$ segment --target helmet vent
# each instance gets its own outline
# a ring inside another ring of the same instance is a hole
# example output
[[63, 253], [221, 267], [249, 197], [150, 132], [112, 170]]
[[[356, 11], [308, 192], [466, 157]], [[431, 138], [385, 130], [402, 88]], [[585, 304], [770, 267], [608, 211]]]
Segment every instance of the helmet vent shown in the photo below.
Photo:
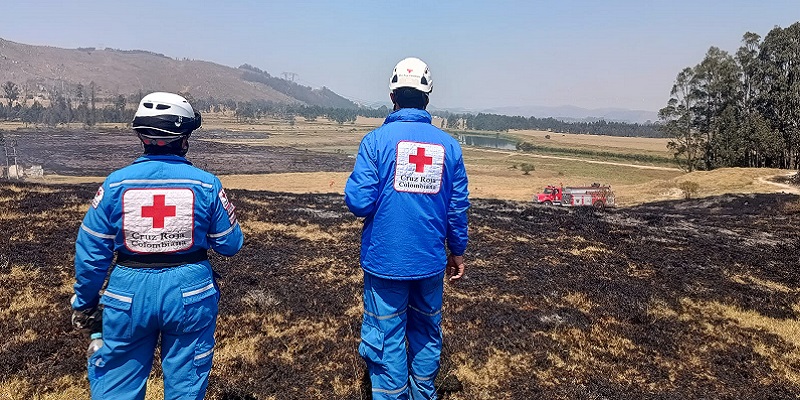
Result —
[[168, 109], [172, 106], [163, 104], [158, 104], [155, 109], [162, 110]]
[[152, 109], [153, 108], [153, 104], [151, 103], [143, 103], [143, 106], [149, 109]]
[[421, 79], [421, 83], [422, 85], [426, 85], [428, 84], [427, 79], [423, 76]]
[[398, 76], [396, 75], [394, 75], [391, 81], [393, 83], [397, 83], [398, 81]]

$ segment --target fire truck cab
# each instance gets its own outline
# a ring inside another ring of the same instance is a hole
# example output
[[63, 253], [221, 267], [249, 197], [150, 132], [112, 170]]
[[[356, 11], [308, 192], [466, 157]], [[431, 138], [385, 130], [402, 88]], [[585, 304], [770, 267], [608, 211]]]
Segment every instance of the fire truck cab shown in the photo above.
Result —
[[559, 187], [550, 185], [544, 189], [543, 193], [537, 194], [534, 200], [538, 203], [546, 205], [561, 204], [562, 200], [563, 187]]

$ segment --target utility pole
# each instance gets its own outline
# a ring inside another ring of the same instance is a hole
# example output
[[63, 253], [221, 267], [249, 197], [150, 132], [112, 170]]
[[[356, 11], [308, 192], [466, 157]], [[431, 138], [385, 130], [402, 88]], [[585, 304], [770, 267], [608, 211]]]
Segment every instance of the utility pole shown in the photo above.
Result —
[[297, 73], [291, 72], [282, 72], [283, 79], [294, 82], [295, 79], [297, 75]]

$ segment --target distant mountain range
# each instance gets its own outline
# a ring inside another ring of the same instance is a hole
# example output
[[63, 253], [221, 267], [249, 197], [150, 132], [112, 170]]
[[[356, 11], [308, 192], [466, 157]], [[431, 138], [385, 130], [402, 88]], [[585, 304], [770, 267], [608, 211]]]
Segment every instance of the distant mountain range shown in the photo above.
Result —
[[565, 105], [563, 106], [521, 106], [499, 107], [484, 110], [481, 112], [506, 115], [544, 118], [551, 117], [565, 121], [582, 121], [590, 122], [601, 120], [621, 122], [638, 123], [654, 122], [658, 120], [658, 115], [656, 111], [636, 110], [617, 108], [586, 109], [574, 106]]
[[100, 97], [164, 91], [187, 93], [196, 98], [241, 101], [260, 100], [282, 103], [305, 104], [326, 107], [357, 108], [355, 103], [325, 88], [316, 89], [275, 77], [252, 66], [244, 65], [238, 69], [210, 62], [190, 59], [178, 60], [151, 51], [85, 48], [67, 49], [45, 46], [33, 46], [0, 39], [0, 83], [8, 81], [14, 82], [27, 94], [47, 98], [56, 93], [68, 95], [76, 92], [77, 85], [82, 84], [86, 89], [92, 81], [99, 89]]

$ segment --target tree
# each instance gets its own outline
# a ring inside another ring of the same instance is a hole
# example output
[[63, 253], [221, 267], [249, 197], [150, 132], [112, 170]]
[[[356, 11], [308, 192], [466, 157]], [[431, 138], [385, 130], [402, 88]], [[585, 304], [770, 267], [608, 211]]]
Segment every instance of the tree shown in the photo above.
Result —
[[19, 87], [14, 83], [8, 80], [2, 87], [5, 93], [5, 96], [8, 100], [8, 107], [11, 108], [14, 101], [18, 99], [20, 92]]
[[116, 111], [117, 115], [117, 122], [120, 122], [124, 120], [125, 115], [126, 100], [125, 96], [119, 94], [114, 102], [114, 107]]
[[698, 169], [700, 162], [700, 154], [704, 145], [703, 135], [693, 124], [695, 119], [693, 111], [696, 107], [696, 88], [695, 71], [691, 68], [685, 68], [678, 75], [671, 91], [671, 97], [667, 106], [659, 110], [659, 118], [662, 122], [659, 128], [663, 134], [671, 139], [668, 143], [668, 148], [674, 152], [674, 157], [683, 168], [690, 172]]
[[718, 120], [725, 110], [735, 114], [732, 108], [739, 104], [741, 86], [740, 81], [741, 73], [735, 59], [726, 52], [712, 46], [708, 51], [703, 61], [694, 68], [694, 74], [692, 78], [692, 91], [690, 95], [694, 101], [694, 127], [704, 134], [703, 162], [706, 169], [711, 169], [722, 165], [716, 159], [717, 155], [714, 150], [718, 146], [715, 142], [722, 136], [729, 138], [737, 135], [736, 132], [721, 132], [720, 129], [737, 129], [736, 124], [729, 121], [722, 123]]
[[769, 123], [772, 129], [782, 133], [784, 145], [784, 153], [779, 161], [779, 168], [800, 168], [800, 162], [800, 97], [800, 21], [784, 29], [777, 27], [771, 30], [766, 36], [760, 46], [758, 57], [760, 67], [757, 76], [761, 86], [755, 100], [757, 109]]
[[87, 116], [86, 125], [91, 126], [95, 125], [97, 121], [96, 108], [97, 97], [97, 93], [99, 90], [96, 85], [94, 81], [91, 81], [89, 87], [89, 96], [90, 108], [89, 112]]

